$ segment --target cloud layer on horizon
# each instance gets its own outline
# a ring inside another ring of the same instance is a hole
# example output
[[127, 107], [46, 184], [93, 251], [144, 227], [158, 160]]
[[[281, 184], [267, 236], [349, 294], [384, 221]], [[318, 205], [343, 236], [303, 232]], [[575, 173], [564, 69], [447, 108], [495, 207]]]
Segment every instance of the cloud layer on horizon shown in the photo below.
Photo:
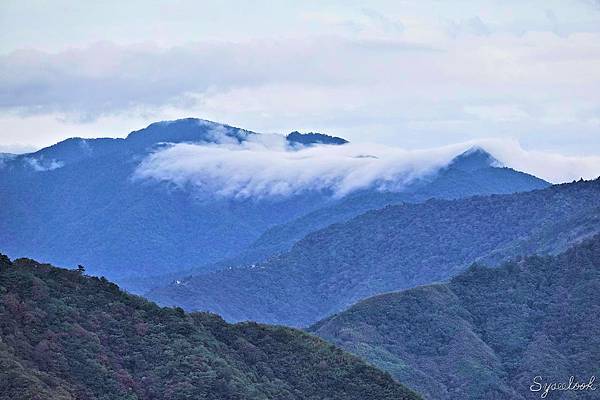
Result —
[[330, 191], [338, 196], [369, 187], [394, 191], [401, 190], [404, 185], [434, 172], [446, 165], [456, 156], [475, 146], [485, 149], [502, 163], [515, 169], [527, 172], [555, 183], [569, 181], [580, 178], [593, 179], [598, 177], [600, 169], [600, 157], [568, 157], [558, 154], [524, 151], [517, 142], [494, 139], [480, 140], [421, 150], [409, 150], [395, 147], [372, 144], [347, 144], [340, 146], [323, 145], [290, 149], [281, 135], [258, 135], [241, 144], [225, 140], [217, 144], [197, 144], [183, 143], [170, 145], [152, 154], [142, 161], [136, 172], [135, 178], [167, 182], [183, 187], [190, 187], [225, 197], [254, 198], [288, 196], [310, 191]]

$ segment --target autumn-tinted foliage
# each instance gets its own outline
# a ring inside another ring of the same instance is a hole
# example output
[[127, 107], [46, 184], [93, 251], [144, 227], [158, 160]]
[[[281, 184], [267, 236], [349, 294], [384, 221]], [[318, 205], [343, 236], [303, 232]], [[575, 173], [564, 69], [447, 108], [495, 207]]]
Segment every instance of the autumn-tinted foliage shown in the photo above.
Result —
[[[449, 284], [426, 286], [401, 292], [381, 295], [360, 302], [349, 309], [315, 324], [311, 331], [391, 372], [398, 379], [419, 391], [428, 399], [539, 399], [542, 393], [529, 391], [535, 377], [539, 375], [544, 382], [568, 382], [571, 375], [581, 382], [588, 382], [592, 376], [599, 376], [600, 350], [600, 235], [557, 256], [534, 256], [510, 262], [499, 268], [473, 267], [454, 278]], [[548, 399], [597, 399], [599, 389], [596, 382], [596, 391], [553, 392], [548, 395]]]
[[187, 314], [178, 308], [161, 308], [141, 298], [124, 293], [115, 285], [102, 278], [87, 277], [80, 271], [65, 270], [23, 259], [12, 262], [2, 255], [0, 261], [0, 399], [104, 399], [358, 399], [414, 399], [418, 398], [386, 374], [314, 336], [292, 329], [250, 323], [229, 325], [216, 315], [199, 313]]

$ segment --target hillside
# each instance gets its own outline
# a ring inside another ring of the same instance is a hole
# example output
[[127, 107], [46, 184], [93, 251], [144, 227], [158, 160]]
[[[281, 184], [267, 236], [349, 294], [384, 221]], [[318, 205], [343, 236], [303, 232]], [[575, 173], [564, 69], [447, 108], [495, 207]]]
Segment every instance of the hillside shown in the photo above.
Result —
[[457, 199], [475, 195], [498, 194], [507, 194], [549, 187], [547, 182], [528, 174], [504, 167], [487, 152], [479, 148], [474, 148], [459, 155], [448, 165], [430, 176], [423, 177], [397, 191], [364, 190], [350, 194], [330, 204], [285, 223], [267, 229], [257, 240], [235, 256], [226, 258], [210, 266], [199, 266], [186, 271], [159, 277], [148, 277], [135, 280], [138, 284], [144, 281], [149, 290], [158, 284], [162, 285], [165, 279], [174, 280], [183, 277], [236, 266], [256, 264], [276, 255], [290, 250], [295, 243], [307, 235], [330, 225], [347, 221], [368, 211], [382, 208], [388, 205], [407, 203], [420, 203], [432, 198], [447, 199]]
[[433, 176], [404, 188], [401, 192], [386, 192], [368, 191], [352, 194], [334, 204], [319, 209], [284, 224], [278, 225], [267, 230], [236, 259], [229, 261], [229, 264], [252, 263], [262, 261], [272, 255], [289, 250], [298, 241], [310, 233], [335, 223], [344, 222], [367, 211], [382, 208], [388, 205], [404, 203], [420, 203], [432, 198], [443, 199], [457, 199], [476, 195], [507, 194], [545, 188], [550, 184], [534, 176], [507, 168], [497, 166], [497, 161], [480, 148], [460, 155], [449, 165]]
[[141, 298], [124, 293], [115, 285], [103, 279], [88, 277], [77, 271], [64, 270], [25, 259], [13, 261], [0, 254], [0, 399], [12, 400], [51, 399], [216, 399], [338, 399], [343, 400], [418, 399], [415, 395], [384, 373], [315, 337], [293, 329], [248, 323], [229, 325], [215, 314], [186, 314], [180, 309], [161, 308]]
[[[544, 382], [566, 382], [572, 374], [581, 382], [587, 383], [591, 376], [597, 376], [600, 359], [600, 323], [597, 317], [600, 312], [600, 235], [556, 256], [530, 257], [510, 262], [497, 269], [474, 266], [445, 284], [419, 287], [402, 292], [381, 295], [362, 301], [341, 313], [330, 317], [312, 326], [309, 330], [379, 366], [432, 400], [468, 399], [540, 399], [541, 392], [529, 392], [535, 376], [542, 376]], [[546, 398], [575, 399], [596, 399], [597, 391], [550, 393]]]
[[191, 310], [208, 310], [218, 313], [228, 320], [252, 320], [296, 326], [307, 326], [360, 300], [373, 295], [446, 280], [462, 271], [475, 261], [499, 262], [520, 254], [544, 253], [554, 254], [600, 231], [600, 180], [552, 186], [547, 189], [507, 195], [478, 196], [459, 200], [431, 200], [421, 204], [403, 204], [369, 212], [344, 223], [336, 224], [306, 236], [288, 252], [262, 263], [245, 268], [235, 268], [183, 279], [148, 293], [149, 298], [166, 305], [178, 305]]

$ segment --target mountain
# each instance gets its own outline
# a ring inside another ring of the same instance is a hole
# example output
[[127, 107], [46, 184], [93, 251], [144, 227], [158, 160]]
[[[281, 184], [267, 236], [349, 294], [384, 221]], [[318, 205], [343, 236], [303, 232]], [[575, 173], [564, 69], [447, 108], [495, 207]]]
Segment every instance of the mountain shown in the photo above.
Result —
[[[591, 376], [597, 376], [600, 363], [600, 304], [598, 293], [600, 289], [600, 236], [596, 236], [557, 256], [534, 256], [515, 260], [494, 269], [476, 265], [452, 279], [449, 283], [420, 287], [401, 292], [384, 294], [361, 301], [347, 310], [315, 324], [308, 330], [384, 369], [431, 400], [470, 399], [539, 399], [543, 392], [530, 392], [530, 386], [539, 389], [533, 380], [537, 375], [542, 383], [567, 382], [572, 375], [580, 382], [588, 383]], [[589, 391], [548, 393], [547, 398], [575, 399], [597, 399], [597, 392]]]
[[[551, 185], [543, 180], [528, 174], [504, 167], [492, 156], [483, 149], [476, 147], [456, 156], [449, 165], [429, 176], [424, 177], [408, 184], [399, 191], [364, 190], [349, 194], [341, 199], [283, 224], [276, 225], [268, 229], [254, 242], [238, 254], [220, 261], [209, 268], [204, 266], [168, 276], [169, 280], [174, 280], [182, 277], [235, 266], [257, 264], [273, 256], [290, 250], [295, 243], [310, 233], [333, 224], [347, 221], [370, 210], [382, 208], [388, 205], [407, 203], [420, 203], [432, 198], [447, 199], [456, 199], [476, 195], [513, 193], [545, 188]], [[150, 289], [158, 282], [163, 283], [165, 277], [146, 278], [146, 286]]]
[[165, 273], [210, 263], [239, 252], [252, 242], [267, 228], [302, 215], [330, 202], [330, 196], [320, 193], [307, 193], [283, 199], [251, 199], [216, 197], [167, 183], [131, 179], [139, 165], [148, 155], [170, 143], [190, 142], [209, 143], [223, 137], [239, 141], [258, 134], [229, 126], [196, 119], [187, 119], [151, 124], [148, 128], [131, 133], [126, 139], [70, 139], [31, 154], [19, 155], [4, 163], [0, 170], [0, 245], [12, 257], [28, 255], [65, 266], [83, 264], [92, 273], [118, 279], [130, 276]]
[[261, 263], [241, 268], [234, 268], [182, 279], [148, 293], [148, 297], [163, 305], [177, 305], [192, 310], [206, 310], [220, 313], [227, 321], [252, 320], [296, 326], [307, 326], [333, 313], [341, 311], [357, 301], [373, 295], [446, 280], [459, 273], [478, 260], [495, 264], [519, 254], [554, 254], [585, 238], [600, 232], [600, 180], [558, 185], [545, 189], [516, 194], [481, 196], [455, 200], [430, 200], [424, 203], [396, 205], [365, 213], [347, 222], [333, 225], [308, 235], [287, 252]]
[[167, 309], [121, 291], [116, 285], [104, 279], [84, 276], [81, 271], [63, 270], [22, 258], [13, 262], [0, 254], [0, 399], [116, 399], [261, 399], [338, 399], [342, 400], [419, 399], [416, 395], [392, 379], [389, 374], [382, 372], [316, 337], [293, 329], [248, 323], [229, 325], [216, 315], [204, 314], [186, 314], [180, 309]]
[[333, 224], [347, 221], [354, 217], [366, 212], [393, 204], [422, 202], [432, 198], [443, 199], [457, 199], [475, 195], [498, 194], [505, 194], [528, 191], [548, 187], [548, 183], [534, 176], [505, 167], [482, 148], [473, 148], [459, 155], [447, 166], [431, 176], [414, 182], [406, 186], [400, 192], [362, 191], [350, 194], [341, 200], [283, 224], [267, 229], [259, 238], [240, 254], [222, 264], [229, 265], [260, 262], [275, 254], [287, 251], [298, 241], [308, 234]]
[[5, 162], [7, 162], [15, 158], [16, 156], [15, 154], [9, 153], [4, 153], [0, 152], [0, 168], [2, 168]]
[[463, 153], [453, 159], [449, 166], [466, 172], [471, 171], [476, 171], [486, 167], [500, 167], [503, 165], [490, 154], [482, 148], [478, 146], [475, 146]]
[[311, 133], [302, 133], [295, 131], [287, 135], [286, 138], [289, 143], [295, 144], [308, 145], [317, 144], [340, 145], [348, 143], [348, 141], [342, 138], [319, 133], [309, 132]]
[[[210, 189], [167, 181], [134, 178], [141, 164], [157, 152], [171, 148], [172, 144], [191, 143], [206, 145], [223, 144], [229, 145], [261, 140], [261, 134], [214, 122], [190, 118], [154, 123], [144, 129], [130, 133], [125, 139], [98, 138], [90, 139], [72, 138], [33, 153], [19, 155], [3, 159], [0, 169], [0, 246], [12, 257], [25, 256], [41, 259], [63, 266], [85, 265], [89, 274], [102, 275], [127, 286], [128, 290], [141, 291], [140, 279], [185, 271], [205, 272], [223, 266], [214, 264], [233, 257], [244, 262], [261, 260], [289, 248], [291, 244], [313, 230], [347, 219], [368, 209], [380, 207], [399, 200], [394, 193], [370, 189], [364, 191], [351, 207], [345, 206], [346, 197], [340, 198], [325, 190], [304, 191], [290, 196], [237, 197], [219, 195]], [[501, 168], [490, 168], [480, 174], [465, 173], [449, 167], [457, 177], [426, 185], [425, 178], [416, 180], [427, 187], [416, 200], [437, 196], [441, 192], [461, 196], [465, 194], [530, 190], [547, 184], [528, 175]], [[287, 143], [296, 151], [301, 144], [342, 143], [343, 139], [315, 133], [305, 134], [289, 134]], [[291, 221], [296, 221], [291, 235], [281, 235], [280, 243], [273, 243], [272, 234], [268, 234], [254, 247], [248, 248], [270, 228], [284, 225]], [[339, 203], [342, 210], [330, 213], [328, 207]], [[321, 213], [305, 221], [300, 218], [322, 209]], [[485, 178], [485, 174], [500, 177], [496, 180]]]

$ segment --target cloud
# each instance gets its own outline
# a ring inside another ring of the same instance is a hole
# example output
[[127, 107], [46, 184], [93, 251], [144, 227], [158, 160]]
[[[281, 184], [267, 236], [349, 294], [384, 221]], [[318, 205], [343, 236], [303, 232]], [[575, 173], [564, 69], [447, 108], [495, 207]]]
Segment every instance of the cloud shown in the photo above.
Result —
[[[290, 112], [305, 105], [294, 101], [294, 93], [289, 90], [298, 87], [315, 88], [324, 93], [333, 94], [353, 91], [352, 98], [338, 96], [332, 104], [337, 106], [337, 114], [343, 111], [345, 100], [355, 103], [365, 113], [371, 113], [380, 105], [370, 106], [383, 97], [388, 104], [386, 112], [395, 112], [393, 105], [417, 98], [432, 105], [459, 101], [506, 103], [518, 98], [522, 102], [541, 102], [536, 93], [544, 92], [543, 102], [565, 102], [576, 89], [579, 100], [598, 101], [594, 91], [585, 89], [600, 85], [600, 75], [596, 67], [600, 60], [600, 36], [593, 34], [572, 35], [567, 42], [553, 34], [533, 33], [521, 37], [488, 33], [485, 37], [466, 35], [453, 40], [437, 39], [425, 43], [405, 38], [360, 36], [350, 38], [330, 36], [226, 42], [208, 41], [180, 46], [163, 48], [151, 45], [117, 45], [105, 42], [55, 53], [33, 50], [21, 50], [0, 56], [0, 112], [14, 112], [23, 115], [60, 113], [67, 119], [89, 122], [102, 117], [141, 109], [152, 110], [169, 107], [187, 110], [201, 108], [200, 99], [235, 91], [263, 91], [267, 88], [279, 90], [281, 96], [287, 96]], [[467, 28], [483, 34], [483, 22], [476, 17], [465, 22]], [[379, 14], [371, 10], [372, 19]]]
[[449, 26], [448, 30], [450, 35], [454, 37], [458, 36], [460, 34], [469, 34], [479, 36], [487, 36], [493, 33], [491, 29], [480, 17], [476, 16], [458, 21], [452, 21]]
[[505, 121], [516, 121], [530, 117], [526, 112], [522, 110], [516, 105], [506, 105], [498, 104], [500, 105], [488, 106], [483, 105], [477, 106], [465, 106], [464, 111], [481, 119], [487, 120], [504, 122]]
[[109, 43], [98, 43], [88, 47], [53, 53], [34, 50], [19, 50], [0, 57], [0, 109], [27, 114], [60, 112], [83, 121], [95, 119], [102, 115], [118, 113], [138, 107], [158, 107], [169, 105], [187, 108], [195, 103], [193, 95], [242, 87], [259, 87], [263, 85], [293, 83], [334, 87], [348, 81], [365, 82], [374, 80], [369, 74], [349, 68], [348, 62], [357, 63], [369, 53], [378, 52], [378, 62], [393, 59], [403, 52], [428, 51], [427, 47], [398, 41], [369, 39], [354, 41], [331, 37], [293, 40], [273, 40], [238, 42], [204, 42], [180, 47], [162, 48], [150, 45], [119, 46]]
[[433, 173], [450, 162], [454, 157], [474, 146], [483, 147], [504, 164], [536, 175], [555, 182], [567, 181], [581, 177], [594, 178], [600, 174], [600, 157], [568, 157], [556, 154], [523, 150], [517, 142], [493, 139], [474, 141], [423, 150], [411, 150], [373, 144], [348, 144], [340, 146], [318, 146], [293, 149], [287, 146], [283, 137], [278, 135], [258, 136], [242, 144], [222, 143], [210, 145], [188, 144], [176, 144], [160, 150], [149, 156], [138, 167], [135, 178], [169, 182], [181, 187], [191, 187], [206, 193], [215, 193], [219, 196], [241, 198], [258, 198], [296, 195], [307, 191], [326, 191], [340, 197], [354, 191], [371, 187], [388, 190], [400, 190], [408, 183]]
[[13, 154], [21, 154], [28, 153], [32, 152], [36, 150], [36, 147], [28, 145], [22, 144], [17, 143], [17, 144], [6, 145], [0, 144], [0, 154], [6, 153]]
[[371, 186], [398, 190], [405, 184], [438, 168], [448, 162], [451, 153], [443, 149], [426, 151], [410, 151], [378, 145], [361, 145], [347, 144], [340, 146], [323, 145], [297, 148], [288, 146], [283, 135], [259, 135], [242, 144], [222, 143], [212, 145], [186, 144], [176, 144], [152, 154], [142, 162], [136, 172], [136, 179], [151, 179], [170, 182], [182, 187], [190, 185], [202, 191], [228, 197], [257, 198], [269, 196], [289, 196], [308, 191], [327, 191], [339, 196]]
[[600, 0], [584, 0], [585, 2], [589, 4], [593, 7], [599, 10], [600, 10]]
[[580, 179], [595, 179], [600, 177], [600, 156], [570, 156], [561, 154], [557, 152], [533, 150], [526, 150], [516, 140], [496, 139], [487, 139], [485, 140], [477, 140], [469, 144], [475, 144], [484, 148], [488, 151], [497, 159], [505, 165], [514, 169], [532, 174], [553, 183], [562, 183]]
[[51, 171], [63, 167], [64, 163], [62, 161], [58, 161], [54, 159], [48, 160], [44, 160], [31, 157], [24, 158], [24, 160], [33, 170], [38, 172]]
[[395, 34], [402, 33], [405, 28], [401, 21], [396, 19], [392, 19], [377, 11], [369, 8], [362, 8], [362, 14], [369, 18], [373, 25], [380, 29], [384, 34]]

